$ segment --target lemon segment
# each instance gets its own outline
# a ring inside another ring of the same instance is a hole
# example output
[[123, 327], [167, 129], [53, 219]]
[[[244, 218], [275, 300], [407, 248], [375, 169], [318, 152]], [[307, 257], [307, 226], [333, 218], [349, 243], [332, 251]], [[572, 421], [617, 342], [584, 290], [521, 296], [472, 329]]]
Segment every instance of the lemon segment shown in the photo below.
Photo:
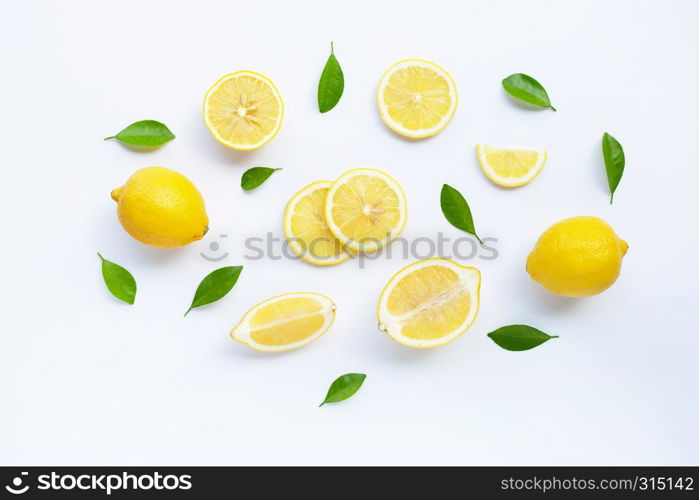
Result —
[[411, 138], [422, 138], [432, 136], [443, 130], [455, 114], [458, 98], [454, 81], [447, 71], [433, 62], [417, 59], [407, 59], [396, 63], [387, 70], [382, 77], [378, 86], [377, 99], [380, 115], [385, 124], [398, 134]]
[[298, 348], [316, 340], [326, 332], [332, 324], [335, 318], [336, 307], [332, 300], [318, 293], [306, 292], [295, 292], [276, 296], [259, 303], [246, 312], [240, 321], [232, 330], [230, 335], [232, 339], [245, 344], [253, 349], [266, 352], [280, 352]]
[[569, 297], [585, 297], [599, 294], [614, 284], [621, 272], [622, 260], [628, 249], [628, 244], [617, 236], [613, 229], [604, 221], [596, 217], [586, 216], [566, 218], [554, 224], [543, 233], [528, 257], [526, 268], [532, 279], [554, 294]]
[[135, 172], [122, 187], [113, 190], [110, 195], [117, 204], [117, 216], [123, 228], [135, 239], [148, 245], [163, 248], [176, 248], [200, 239], [207, 233], [209, 221], [203, 197], [196, 187], [188, 178], [176, 171], [162, 167], [146, 167]]
[[477, 269], [460, 265], [450, 260], [439, 258], [433, 258], [416, 262], [402, 269], [395, 274], [384, 288], [379, 299], [377, 311], [379, 330], [387, 334], [395, 340], [410, 347], [427, 348], [443, 345], [450, 342], [465, 332], [475, 320], [479, 310], [481, 274]]
[[328, 227], [325, 216], [325, 201], [327, 193], [332, 185], [332, 181], [317, 181], [305, 187], [295, 194], [288, 203], [284, 215], [284, 232], [290, 247], [294, 253], [307, 262], [321, 266], [335, 265], [344, 262], [354, 253], [336, 239]]
[[375, 169], [361, 168], [346, 172], [333, 183], [326, 196], [325, 209], [325, 217], [328, 227], [334, 236], [351, 250], [360, 251], [374, 251], [383, 247], [400, 234], [407, 219], [407, 202], [402, 188], [394, 179], [384, 172]]
[[283, 114], [283, 102], [277, 88], [268, 78], [250, 71], [241, 71], [221, 77], [206, 93], [204, 101], [204, 118], [206, 126], [218, 141], [227, 146], [237, 150], [251, 150], [259, 148], [271, 140], [278, 132], [281, 126]]
[[540, 173], [544, 166], [547, 158], [547, 150], [517, 150], [500, 148], [478, 144], [476, 149], [479, 165], [487, 177], [496, 184], [506, 187], [516, 187], [529, 183]]

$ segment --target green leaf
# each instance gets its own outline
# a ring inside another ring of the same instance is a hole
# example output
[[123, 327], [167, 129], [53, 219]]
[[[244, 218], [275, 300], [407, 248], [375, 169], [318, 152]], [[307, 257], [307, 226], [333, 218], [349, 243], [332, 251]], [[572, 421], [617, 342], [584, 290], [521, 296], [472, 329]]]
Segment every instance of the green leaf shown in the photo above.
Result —
[[558, 336], [551, 336], [535, 328], [525, 325], [509, 325], [496, 329], [487, 335], [499, 346], [507, 350], [514, 351], [522, 351], [531, 349], [540, 345], [552, 338], [558, 338]]
[[324, 113], [334, 108], [339, 101], [343, 93], [344, 87], [344, 76], [341, 67], [334, 54], [334, 47], [331, 41], [331, 53], [327, 61], [321, 76], [318, 86], [318, 104], [320, 113]]
[[244, 172], [241, 178], [241, 187], [243, 190], [250, 191], [260, 186], [275, 172], [283, 169], [279, 168], [257, 167], [253, 167]]
[[116, 139], [123, 143], [134, 146], [149, 147], [159, 146], [175, 138], [175, 135], [163, 123], [153, 120], [143, 120], [131, 124], [114, 136], [105, 138], [105, 140]]
[[612, 136], [605, 132], [603, 136], [602, 147], [609, 188], [611, 193], [610, 204], [612, 204], [615, 191], [622, 177], [625, 166], [625, 155], [621, 144]]
[[523, 73], [515, 73], [502, 80], [502, 84], [504, 88], [509, 94], [518, 99], [533, 105], [552, 109], [553, 111], [557, 111], [551, 104], [548, 94], [542, 85], [535, 79]]
[[100, 259], [102, 264], [102, 273], [105, 284], [113, 296], [129, 304], [134, 304], [137, 288], [136, 281], [130, 272], [121, 266], [105, 259], [98, 253]]
[[471, 211], [467, 202], [458, 190], [444, 183], [441, 192], [440, 199], [441, 209], [447, 221], [455, 227], [471, 234], [475, 236], [482, 245], [482, 241], [476, 233]]
[[242, 266], [228, 266], [216, 270], [207, 275], [201, 282], [196, 291], [190, 308], [186, 311], [185, 316], [194, 308], [200, 307], [217, 301], [226, 295], [235, 285], [243, 268]]
[[357, 392], [362, 385], [366, 377], [366, 374], [353, 373], [349, 373], [340, 376], [332, 383], [324, 400], [319, 406], [322, 406], [327, 403], [336, 403], [348, 399]]

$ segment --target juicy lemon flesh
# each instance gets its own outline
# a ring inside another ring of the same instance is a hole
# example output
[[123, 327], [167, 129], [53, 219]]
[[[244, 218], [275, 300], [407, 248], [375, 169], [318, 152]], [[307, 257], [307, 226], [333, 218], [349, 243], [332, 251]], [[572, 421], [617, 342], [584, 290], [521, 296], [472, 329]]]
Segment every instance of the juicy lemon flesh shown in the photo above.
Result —
[[325, 319], [321, 314], [315, 314], [310, 316], [287, 319], [273, 326], [259, 328], [250, 332], [250, 338], [258, 344], [266, 346], [279, 346], [292, 344], [306, 339], [316, 332], [323, 326]]
[[244, 147], [256, 146], [266, 140], [275, 130], [281, 117], [281, 104], [274, 89], [265, 81], [249, 75], [242, 75], [227, 79], [208, 95], [207, 121], [214, 130], [217, 136], [228, 143]]
[[397, 123], [410, 130], [432, 129], [438, 125], [449, 112], [452, 106], [452, 98], [449, 84], [444, 76], [427, 67], [415, 65], [406, 67], [396, 71], [389, 77], [389, 81], [383, 91], [382, 99], [389, 117]]
[[471, 295], [463, 286], [459, 275], [453, 270], [440, 265], [421, 267], [400, 279], [392, 290], [387, 302], [387, 309], [390, 314], [399, 319], [402, 335], [411, 339], [422, 340], [434, 340], [442, 338], [454, 332], [462, 325], [469, 315], [472, 305]]
[[332, 202], [331, 215], [335, 223], [345, 237], [360, 242], [369, 240], [376, 241], [383, 241], [397, 229], [401, 221], [400, 204], [400, 199], [394, 188], [383, 179], [368, 175], [358, 175], [348, 179], [335, 191]]
[[311, 298], [300, 297], [298, 298], [288, 298], [270, 303], [262, 307], [254, 313], [249, 322], [250, 332], [250, 338], [255, 342], [264, 346], [281, 346], [296, 343], [308, 338], [318, 332], [325, 322], [325, 318], [322, 313], [323, 305]]
[[522, 150], [512, 150], [489, 147], [485, 147], [484, 152], [488, 164], [499, 177], [508, 178], [520, 178], [526, 176], [532, 168], [536, 166], [539, 159], [539, 155], [536, 151]]
[[111, 192], [111, 196], [117, 203], [117, 214], [120, 222], [124, 228], [132, 237], [141, 242], [152, 246], [164, 248], [173, 248], [182, 246], [202, 238], [208, 229], [208, 219], [203, 198], [193, 183], [185, 176], [175, 171], [162, 167], [148, 167], [139, 170], [132, 175], [123, 186]]
[[[327, 224], [324, 211], [326, 196], [332, 183], [328, 181], [317, 184], [324, 187], [318, 187], [296, 202], [291, 213], [287, 215], [290, 219], [288, 225], [291, 233], [286, 236], [295, 239], [298, 243], [292, 243], [291, 248], [302, 258], [308, 254], [308, 261], [315, 263], [340, 263], [347, 259], [351, 253], [341, 242], [334, 237]], [[298, 244], [299, 248], [295, 248]]]
[[582, 216], [565, 219], [553, 225], [542, 234], [528, 258], [526, 268], [533, 279], [554, 294], [569, 297], [585, 297], [599, 294], [614, 284], [621, 271], [622, 260], [628, 249], [628, 244], [617, 236], [613, 229], [604, 221], [595, 217]]

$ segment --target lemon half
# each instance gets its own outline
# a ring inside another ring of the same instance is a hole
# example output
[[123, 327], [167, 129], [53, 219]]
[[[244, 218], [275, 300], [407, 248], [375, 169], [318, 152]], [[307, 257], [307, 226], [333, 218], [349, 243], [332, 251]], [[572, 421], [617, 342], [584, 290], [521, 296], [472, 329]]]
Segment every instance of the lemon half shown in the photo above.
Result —
[[277, 89], [271, 80], [257, 73], [249, 71], [241, 71], [221, 77], [206, 93], [204, 101], [204, 118], [206, 126], [218, 141], [231, 148], [238, 150], [253, 150], [259, 148], [271, 140], [278, 132], [281, 126], [283, 115], [283, 101]]
[[465, 332], [475, 320], [479, 310], [481, 275], [478, 269], [462, 266], [450, 260], [439, 258], [433, 258], [420, 261], [407, 266], [396, 273], [384, 288], [379, 299], [377, 311], [379, 330], [387, 334], [395, 340], [410, 347], [427, 348], [443, 345], [450, 342]]
[[476, 149], [479, 165], [487, 177], [496, 184], [506, 187], [516, 187], [529, 183], [540, 173], [544, 166], [547, 158], [547, 151], [542, 149], [534, 150], [522, 150], [506, 149], [477, 144]]
[[378, 86], [377, 99], [380, 115], [385, 124], [398, 134], [411, 138], [422, 138], [434, 135], [444, 129], [455, 114], [458, 99], [455, 82], [447, 71], [433, 62], [417, 59], [407, 59], [394, 64], [383, 75]]
[[325, 216], [329, 229], [337, 239], [349, 248], [356, 251], [375, 251], [383, 247], [400, 234], [407, 220], [407, 201], [404, 193], [397, 181], [384, 172], [374, 169], [360, 168], [346, 172], [333, 183], [326, 196], [325, 209]]
[[335, 318], [336, 306], [331, 299], [321, 294], [310, 292], [296, 292], [276, 296], [259, 303], [246, 312], [240, 321], [232, 330], [230, 335], [234, 340], [243, 343], [256, 350], [267, 352], [279, 352], [298, 348], [316, 340], [329, 329]]

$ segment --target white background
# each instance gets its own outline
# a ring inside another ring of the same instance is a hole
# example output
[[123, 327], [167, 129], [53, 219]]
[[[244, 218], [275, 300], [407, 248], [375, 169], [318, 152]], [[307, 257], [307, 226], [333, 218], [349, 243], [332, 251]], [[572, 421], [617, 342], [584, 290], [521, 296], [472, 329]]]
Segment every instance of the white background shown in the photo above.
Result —
[[[699, 2], [591, 1], [576, 3], [553, 1], [251, 2], [87, 1], [5, 1], [0, 8], [0, 108], [2, 248], [0, 363], [0, 462], [4, 464], [695, 464], [699, 463], [697, 371], [697, 161]], [[375, 330], [375, 305], [382, 286], [395, 271], [414, 259], [395, 258], [321, 269], [293, 260], [245, 260], [244, 238], [272, 232], [280, 236], [283, 205], [298, 188], [360, 166], [378, 166], [396, 177], [406, 189], [410, 213], [404, 237], [462, 236], [441, 215], [438, 200], [442, 182], [458, 187], [469, 200], [480, 234], [498, 238], [498, 260], [467, 259], [483, 273], [482, 308], [474, 327], [450, 346], [424, 351], [401, 346]], [[630, 245], [619, 281], [603, 295], [577, 301], [553, 296], [530, 280], [523, 266], [539, 234], [556, 220], [584, 213], [605, 218]], [[153, 250], [131, 239], [118, 224], [109, 192], [140, 167], [164, 165], [188, 175], [204, 194], [211, 223], [207, 238], [179, 250]], [[391, 63], [411, 56], [441, 63], [456, 79], [460, 100], [455, 119], [439, 136], [415, 143], [401, 139], [382, 125], [373, 100], [378, 79]], [[280, 135], [258, 152], [238, 153], [216, 143], [201, 120], [204, 91], [220, 76], [244, 68], [270, 76], [284, 96], [286, 111]], [[336, 323], [324, 338], [306, 348], [281, 355], [262, 355], [228, 339], [228, 332], [248, 307], [276, 293], [303, 290], [328, 294], [339, 306]], [[542, 174], [530, 185], [507, 192], [488, 182], [477, 165], [473, 147], [476, 143], [548, 148], [550, 158]], [[165, 121], [178, 138], [152, 153], [137, 152], [102, 138], [146, 117]], [[219, 265], [245, 265], [237, 287], [221, 301], [182, 317], [201, 278]], [[521, 70], [542, 81], [559, 112], [530, 110], [510, 100], [499, 83], [504, 76]], [[561, 337], [534, 350], [517, 354], [499, 349], [485, 333], [509, 323], [527, 323]], [[347, 85], [339, 106], [323, 116], [316, 111], [316, 87], [333, 39]], [[136, 304], [131, 307], [112, 299], [102, 282], [97, 251], [130, 269], [139, 283]], [[626, 148], [627, 166], [613, 206], [609, 205], [600, 141], [607, 130]], [[351, 401], [317, 408], [333, 378], [350, 370], [367, 373], [366, 384]], [[246, 194], [238, 186], [243, 170], [258, 165], [284, 168], [255, 193]], [[216, 240], [230, 256], [214, 265], [199, 256]]]

